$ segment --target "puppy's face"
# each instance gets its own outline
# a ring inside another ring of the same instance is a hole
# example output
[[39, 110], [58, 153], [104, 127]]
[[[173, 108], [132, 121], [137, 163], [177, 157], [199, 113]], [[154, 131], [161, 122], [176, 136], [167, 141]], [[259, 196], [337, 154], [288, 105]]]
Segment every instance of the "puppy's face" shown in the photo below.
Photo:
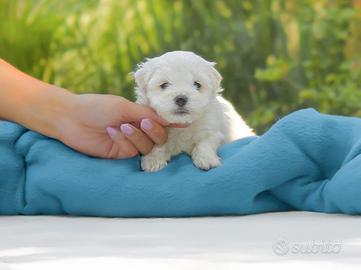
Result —
[[220, 90], [221, 75], [214, 69], [214, 63], [209, 62], [191, 52], [176, 51], [167, 53], [159, 57], [151, 59], [140, 65], [138, 70], [134, 74], [137, 85], [136, 93], [137, 93], [138, 102], [149, 105], [162, 117], [170, 123], [191, 123], [202, 115], [212, 100]]

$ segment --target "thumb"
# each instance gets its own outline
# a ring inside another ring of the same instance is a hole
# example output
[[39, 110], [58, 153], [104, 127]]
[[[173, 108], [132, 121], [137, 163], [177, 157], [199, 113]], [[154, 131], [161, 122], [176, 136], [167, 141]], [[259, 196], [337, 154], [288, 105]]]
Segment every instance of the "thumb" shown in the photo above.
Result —
[[148, 106], [131, 102], [129, 101], [125, 107], [124, 118], [123, 120], [126, 122], [138, 122], [138, 123], [142, 120], [146, 118], [151, 119], [155, 121], [164, 126], [170, 125], [169, 124], [169, 123], [158, 115], [156, 113], [153, 109]]

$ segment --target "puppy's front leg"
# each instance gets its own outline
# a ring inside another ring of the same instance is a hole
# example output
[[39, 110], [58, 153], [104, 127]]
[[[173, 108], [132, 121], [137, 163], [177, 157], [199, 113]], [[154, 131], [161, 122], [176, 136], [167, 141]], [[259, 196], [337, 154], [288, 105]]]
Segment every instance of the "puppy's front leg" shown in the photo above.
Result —
[[166, 144], [165, 144], [161, 146], [155, 145], [150, 153], [146, 155], [141, 158], [141, 167], [144, 171], [151, 172], [159, 171], [167, 165], [167, 161], [170, 159], [170, 155], [168, 152]]
[[208, 170], [212, 168], [217, 167], [221, 164], [220, 159], [217, 154], [217, 150], [220, 145], [222, 140], [223, 140], [223, 136], [220, 134], [216, 133], [211, 135], [210, 135], [197, 143], [193, 149], [192, 152], [192, 158], [195, 165], [197, 167], [204, 170]]

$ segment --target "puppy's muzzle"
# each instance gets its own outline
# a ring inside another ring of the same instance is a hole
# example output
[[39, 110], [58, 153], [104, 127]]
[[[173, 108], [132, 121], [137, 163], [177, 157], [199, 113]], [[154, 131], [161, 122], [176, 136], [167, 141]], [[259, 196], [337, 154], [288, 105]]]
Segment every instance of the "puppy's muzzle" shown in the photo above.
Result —
[[175, 97], [174, 100], [175, 104], [179, 106], [180, 107], [184, 107], [188, 101], [188, 98], [184, 95], [179, 95]]

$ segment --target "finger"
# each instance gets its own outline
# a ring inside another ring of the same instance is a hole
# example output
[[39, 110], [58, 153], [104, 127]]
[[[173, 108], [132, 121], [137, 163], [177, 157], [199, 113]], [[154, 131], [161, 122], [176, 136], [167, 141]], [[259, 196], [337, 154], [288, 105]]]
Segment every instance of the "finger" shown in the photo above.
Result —
[[143, 119], [140, 124], [140, 128], [147, 134], [152, 141], [158, 145], [160, 145], [164, 144], [167, 140], [167, 134], [166, 130], [163, 126], [159, 124], [155, 121], [153, 121], [150, 119]]
[[186, 128], [191, 124], [181, 123], [173, 123], [169, 125], [169, 127], [176, 128]]
[[168, 125], [169, 123], [158, 115], [156, 113], [153, 109], [145, 105], [137, 104], [132, 102], [128, 102], [125, 106], [126, 106], [125, 110], [124, 110], [126, 114], [126, 119], [124, 119], [128, 122], [140, 122], [141, 120], [146, 118], [151, 119], [158, 122], [159, 123], [164, 126]]
[[[185, 128], [189, 127], [190, 124], [188, 123], [173, 123], [166, 125], [167, 126], [161, 125], [163, 127], [180, 128]], [[130, 124], [139, 129], [141, 128], [140, 126], [140, 122], [130, 122]]]
[[138, 150], [141, 154], [145, 154], [149, 153], [152, 149], [154, 144], [150, 138], [140, 130], [136, 128], [130, 124], [126, 123], [127, 124], [123, 124], [119, 127], [122, 133]]
[[106, 130], [111, 139], [112, 139], [114, 143], [109, 153], [109, 157], [117, 159], [128, 158], [136, 156], [138, 152], [137, 148], [129, 141], [122, 134], [118, 129], [111, 127], [107, 127]]

